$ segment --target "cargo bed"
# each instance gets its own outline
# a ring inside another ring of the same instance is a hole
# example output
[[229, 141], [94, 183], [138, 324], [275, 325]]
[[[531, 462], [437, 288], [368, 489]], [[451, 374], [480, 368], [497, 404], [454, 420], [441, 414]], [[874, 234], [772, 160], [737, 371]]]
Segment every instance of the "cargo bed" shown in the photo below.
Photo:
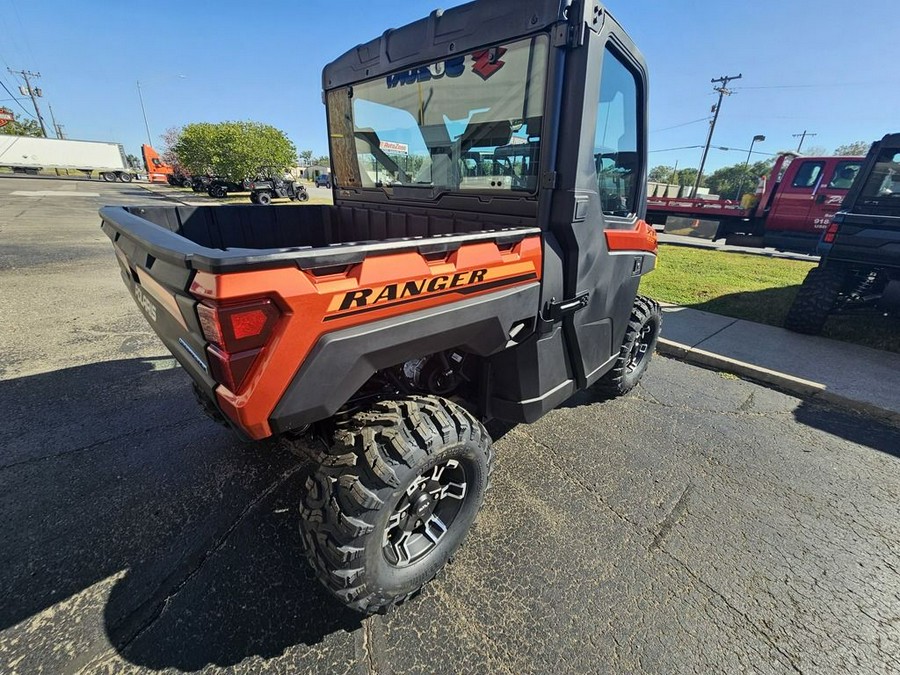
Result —
[[121, 235], [130, 239], [151, 256], [192, 269], [214, 273], [295, 265], [304, 270], [358, 263], [369, 255], [415, 251], [427, 255], [451, 251], [463, 244], [481, 240], [494, 242], [503, 247], [540, 232], [528, 218], [410, 208], [399, 210], [376, 207], [362, 208], [320, 205], [298, 207], [222, 206], [103, 207], [100, 211], [104, 231], [115, 243]]

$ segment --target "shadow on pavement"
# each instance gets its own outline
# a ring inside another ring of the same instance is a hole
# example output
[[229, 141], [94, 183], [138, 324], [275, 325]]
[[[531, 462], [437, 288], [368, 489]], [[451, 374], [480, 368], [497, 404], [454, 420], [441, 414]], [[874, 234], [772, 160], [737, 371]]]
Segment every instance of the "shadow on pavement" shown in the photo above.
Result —
[[[360, 617], [332, 600], [308, 570], [297, 526], [297, 501], [307, 470], [297, 458], [274, 444], [243, 444], [204, 417], [193, 399], [186, 375], [167, 358], [109, 361], [0, 382], [0, 405], [9, 421], [0, 430], [0, 542], [0, 630], [6, 630], [52, 607], [55, 611], [42, 620], [48, 636], [72, 630], [74, 643], [91, 640], [92, 614], [102, 611], [109, 642], [127, 661], [152, 668], [198, 669], [210, 664], [231, 666], [250, 656], [270, 657], [298, 644], [314, 645], [335, 631], [352, 631], [360, 625]], [[60, 664], [62, 670], [91, 664], [92, 655]], [[79, 603], [64, 602], [79, 594]]]
[[841, 410], [835, 407], [811, 401], [801, 401], [793, 413], [796, 420], [802, 424], [825, 432], [859, 445], [868, 447], [892, 456], [900, 458], [900, 429], [854, 412]]

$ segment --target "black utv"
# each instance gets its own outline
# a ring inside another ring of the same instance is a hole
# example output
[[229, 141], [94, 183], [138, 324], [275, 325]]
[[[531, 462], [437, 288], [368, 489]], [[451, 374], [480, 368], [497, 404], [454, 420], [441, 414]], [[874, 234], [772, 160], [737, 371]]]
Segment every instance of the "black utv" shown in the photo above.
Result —
[[830, 314], [874, 307], [886, 313], [900, 313], [900, 133], [886, 135], [881, 141], [874, 143], [841, 208], [818, 243], [819, 264], [808, 273], [786, 318], [785, 327], [793, 331], [809, 334], [819, 334]]
[[250, 182], [247, 178], [241, 181], [236, 181], [226, 177], [216, 177], [211, 180], [206, 191], [209, 196], [215, 198], [223, 198], [227, 197], [229, 192], [247, 192], [250, 188]]
[[255, 204], [266, 205], [270, 204], [273, 199], [280, 198], [288, 198], [292, 201], [306, 202], [310, 197], [304, 185], [292, 179], [271, 176], [254, 180], [249, 184], [250, 192], [250, 201]]

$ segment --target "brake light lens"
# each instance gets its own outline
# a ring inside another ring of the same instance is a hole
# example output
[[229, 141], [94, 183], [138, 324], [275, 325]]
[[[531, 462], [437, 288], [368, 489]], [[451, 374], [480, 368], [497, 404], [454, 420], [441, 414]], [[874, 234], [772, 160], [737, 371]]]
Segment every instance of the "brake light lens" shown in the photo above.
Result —
[[239, 391], [268, 343], [281, 316], [281, 311], [271, 299], [265, 298], [237, 304], [224, 305], [205, 300], [197, 306], [198, 317], [204, 337], [210, 344], [207, 348], [208, 362], [211, 373], [216, 380], [235, 393]]
[[824, 243], [830, 244], [834, 242], [836, 235], [838, 231], [838, 223], [833, 223], [828, 226], [823, 238]]

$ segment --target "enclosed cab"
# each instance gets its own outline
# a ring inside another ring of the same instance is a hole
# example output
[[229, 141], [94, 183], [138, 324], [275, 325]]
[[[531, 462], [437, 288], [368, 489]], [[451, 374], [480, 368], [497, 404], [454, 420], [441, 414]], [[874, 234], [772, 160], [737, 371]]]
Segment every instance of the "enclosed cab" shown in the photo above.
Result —
[[431, 15], [352, 49], [325, 68], [323, 78], [335, 205], [184, 207], [106, 207], [100, 211], [127, 285], [149, 322], [192, 378], [204, 408], [250, 439], [278, 436], [312, 458], [312, 471], [301, 498], [302, 529], [310, 562], [325, 585], [351, 607], [371, 613], [401, 602], [434, 576], [462, 541], [484, 497], [494, 457], [485, 421], [532, 422], [580, 390], [592, 387], [598, 398], [624, 394], [638, 384], [653, 352], [661, 322], [658, 304], [637, 294], [641, 277], [656, 266], [656, 234], [643, 220], [646, 203], [647, 73], [641, 55], [616, 21], [598, 3], [551, 0], [481, 0]]
[[858, 171], [858, 175], [838, 212], [829, 223], [818, 244], [819, 264], [809, 272], [788, 313], [785, 324], [787, 328], [801, 333], [816, 334], [822, 330], [829, 315], [839, 312], [856, 311], [875, 308], [882, 314], [900, 315], [900, 134], [889, 134], [873, 145]]

